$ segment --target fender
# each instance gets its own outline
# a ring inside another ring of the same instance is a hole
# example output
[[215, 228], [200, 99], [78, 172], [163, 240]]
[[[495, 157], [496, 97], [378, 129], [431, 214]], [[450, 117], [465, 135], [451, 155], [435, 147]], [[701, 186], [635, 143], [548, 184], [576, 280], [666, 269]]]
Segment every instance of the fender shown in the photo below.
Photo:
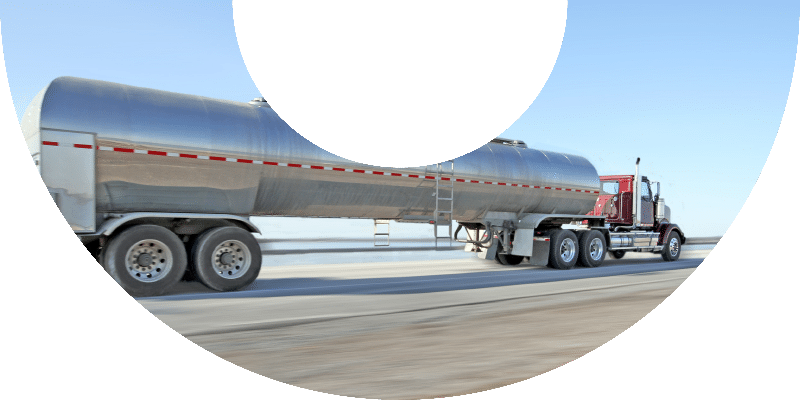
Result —
[[681, 245], [685, 243], [686, 239], [684, 234], [677, 224], [669, 223], [665, 223], [658, 226], [659, 234], [658, 245], [664, 245], [664, 241], [670, 234], [673, 230], [678, 232], [681, 241]]
[[102, 223], [95, 235], [109, 236], [118, 228], [129, 222], [137, 219], [148, 218], [169, 219], [169, 220], [182, 218], [189, 219], [215, 219], [239, 222], [248, 230], [252, 233], [261, 233], [259, 229], [246, 217], [237, 215], [223, 214], [183, 213], [167, 213], [145, 212], [136, 212], [132, 213], [114, 215]]

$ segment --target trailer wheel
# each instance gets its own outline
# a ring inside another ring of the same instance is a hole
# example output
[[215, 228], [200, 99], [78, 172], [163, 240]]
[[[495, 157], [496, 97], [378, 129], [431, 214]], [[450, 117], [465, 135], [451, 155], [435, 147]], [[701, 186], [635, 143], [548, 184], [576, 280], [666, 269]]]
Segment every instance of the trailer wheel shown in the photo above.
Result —
[[503, 254], [497, 253], [495, 257], [497, 262], [503, 265], [516, 265], [520, 264], [523, 260], [525, 256], [521, 256], [509, 254]]
[[187, 263], [187, 258], [184, 245], [174, 233], [163, 227], [154, 225], [137, 225], [124, 230], [110, 240], [101, 252], [100, 259], [104, 268], [130, 295], [140, 297], [160, 295], [179, 282], [185, 271]]
[[680, 238], [677, 232], [672, 231], [668, 237], [665, 243], [661, 253], [662, 257], [665, 261], [675, 261], [679, 258], [681, 251], [681, 243]]
[[595, 230], [591, 230], [582, 233], [579, 239], [579, 253], [578, 264], [585, 267], [597, 267], [603, 264], [606, 254], [606, 246], [604, 236], [599, 232]]
[[611, 255], [616, 259], [620, 259], [623, 258], [626, 252], [627, 251], [621, 250], [614, 250], [616, 251], [611, 251], [610, 254]]
[[260, 246], [252, 234], [243, 229], [236, 227], [218, 227], [210, 229], [197, 238], [193, 246], [191, 267], [194, 274], [203, 284], [212, 289], [219, 291], [233, 291], [250, 285], [256, 278], [260, 272], [262, 260]]
[[579, 253], [577, 237], [572, 231], [563, 229], [558, 229], [551, 233], [549, 260], [549, 267], [559, 269], [569, 269], [575, 266], [577, 262]]

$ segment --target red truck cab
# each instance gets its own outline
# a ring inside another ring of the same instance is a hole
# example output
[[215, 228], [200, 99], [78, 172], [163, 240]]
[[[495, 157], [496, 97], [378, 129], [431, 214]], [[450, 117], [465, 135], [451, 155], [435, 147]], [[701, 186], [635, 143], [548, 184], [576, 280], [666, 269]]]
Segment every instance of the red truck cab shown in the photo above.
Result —
[[[604, 216], [607, 223], [613, 226], [628, 226], [634, 224], [634, 189], [633, 185], [634, 175], [612, 175], [600, 177], [601, 189], [595, 208], [587, 215]], [[658, 215], [658, 195], [654, 194], [651, 188], [651, 184], [647, 177], [642, 177], [640, 204], [641, 214], [638, 226], [644, 229], [651, 228], [656, 228], [658, 224], [668, 221], [668, 214]], [[665, 205], [663, 211], [668, 212]]]
[[[646, 177], [642, 176], [638, 191], [634, 182], [636, 175], [609, 175], [600, 177], [601, 186], [600, 194], [592, 211], [586, 214], [592, 216], [602, 216], [610, 232], [651, 232], [658, 235], [657, 246], [664, 246], [672, 232], [676, 233], [681, 244], [685, 243], [685, 236], [681, 230], [676, 224], [670, 223], [670, 209], [665, 204], [664, 199], [660, 197], [660, 184], [650, 182]], [[621, 251], [619, 255], [625, 254]], [[609, 248], [614, 249], [613, 245]]]

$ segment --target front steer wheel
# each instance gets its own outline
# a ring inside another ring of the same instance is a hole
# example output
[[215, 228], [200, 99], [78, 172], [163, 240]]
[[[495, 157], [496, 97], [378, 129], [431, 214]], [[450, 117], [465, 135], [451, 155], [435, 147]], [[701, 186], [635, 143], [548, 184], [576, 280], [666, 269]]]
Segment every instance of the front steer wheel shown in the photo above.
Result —
[[681, 240], [678, 232], [672, 231], [667, 238], [665, 242], [661, 253], [662, 257], [665, 261], [674, 261], [678, 260], [681, 252]]

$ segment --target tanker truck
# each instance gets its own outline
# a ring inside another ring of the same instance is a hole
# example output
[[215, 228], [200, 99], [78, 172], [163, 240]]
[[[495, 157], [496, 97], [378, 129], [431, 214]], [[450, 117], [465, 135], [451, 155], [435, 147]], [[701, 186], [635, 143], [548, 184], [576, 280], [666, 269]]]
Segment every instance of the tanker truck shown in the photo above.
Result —
[[88, 250], [120, 286], [133, 296], [160, 296], [188, 274], [215, 291], [235, 291], [252, 283], [260, 272], [262, 253], [253, 233], [260, 233], [250, 216], [288, 216], [326, 218], [358, 218], [432, 224], [435, 240], [463, 241], [464, 250], [508, 266], [526, 261], [565, 270], [577, 265], [600, 267], [609, 251], [618, 258], [628, 251], [660, 253], [667, 262], [677, 260], [686, 237], [672, 222], [659, 189], [653, 195], [650, 181], [638, 174], [638, 159], [635, 175], [600, 177], [591, 162], [581, 156], [530, 149], [523, 142], [497, 138], [469, 154], [439, 164], [413, 168], [383, 168], [346, 160], [317, 147], [290, 128], [262, 98], [247, 102], [235, 102], [71, 77], [59, 77], [33, 98], [20, 123], [29, 150], [47, 189], [67, 222]]

